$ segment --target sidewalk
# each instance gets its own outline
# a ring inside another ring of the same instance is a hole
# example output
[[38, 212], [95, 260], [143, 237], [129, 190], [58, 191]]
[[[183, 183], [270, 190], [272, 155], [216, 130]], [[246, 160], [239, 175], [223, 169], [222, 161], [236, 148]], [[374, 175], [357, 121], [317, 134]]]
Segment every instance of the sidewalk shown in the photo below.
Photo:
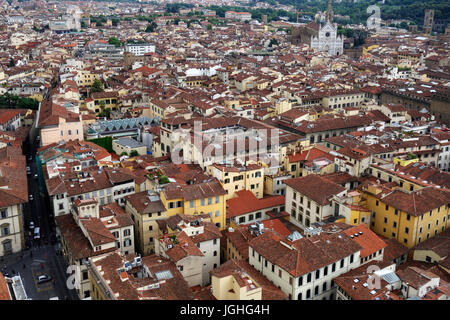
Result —
[[[56, 256], [52, 256], [52, 261], [56, 266], [62, 279], [62, 283], [66, 284], [68, 274], [66, 272], [68, 266], [67, 265], [62, 255], [54, 255]], [[69, 299], [72, 300], [79, 300], [79, 296], [73, 288], [72, 290], [66, 289], [69, 295]], [[60, 247], [59, 245], [54, 245], [55, 251], [58, 251]]]
[[0, 257], [0, 271], [3, 271], [4, 266], [6, 266], [6, 268], [9, 272], [9, 266], [16, 264], [25, 258], [29, 257], [32, 250], [28, 249], [23, 251], [19, 253], [16, 253]]

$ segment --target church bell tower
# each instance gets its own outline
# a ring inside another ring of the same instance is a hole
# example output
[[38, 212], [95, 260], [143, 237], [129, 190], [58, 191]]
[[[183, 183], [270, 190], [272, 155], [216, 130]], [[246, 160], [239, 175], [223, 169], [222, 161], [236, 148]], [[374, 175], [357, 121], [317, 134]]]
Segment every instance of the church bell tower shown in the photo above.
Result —
[[326, 20], [331, 23], [333, 19], [332, 1], [333, 0], [328, 0], [328, 6], [327, 11]]

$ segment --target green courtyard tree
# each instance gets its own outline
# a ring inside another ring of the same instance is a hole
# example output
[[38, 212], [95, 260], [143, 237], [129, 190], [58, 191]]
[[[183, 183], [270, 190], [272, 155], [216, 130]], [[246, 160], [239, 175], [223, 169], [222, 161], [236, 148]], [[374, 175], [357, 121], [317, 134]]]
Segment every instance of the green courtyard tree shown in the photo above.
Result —
[[91, 87], [91, 93], [98, 92], [102, 92], [104, 91], [104, 87], [102, 82], [100, 80], [96, 79], [93, 83]]
[[279, 44], [277, 40], [278, 39], [273, 38], [270, 40], [269, 47], [277, 46]]
[[121, 42], [115, 37], [110, 37], [108, 41], [108, 43], [113, 45], [117, 47], [120, 47], [121, 46]]
[[39, 106], [39, 102], [35, 100], [34, 99], [21, 97], [9, 94], [7, 91], [5, 94], [0, 96], [0, 109], [4, 108], [23, 109], [28, 109], [37, 110]]
[[[102, 111], [98, 113], [98, 116], [101, 117], [110, 118], [110, 109], [103, 109]], [[103, 100], [100, 104], [101, 108], [104, 108], [105, 103]]]
[[162, 176], [159, 180], [159, 184], [166, 184], [170, 182], [168, 178], [166, 176]]
[[137, 156], [140, 154], [135, 150], [133, 150], [130, 152], [130, 156], [133, 157]]
[[112, 22], [112, 26], [117, 26], [119, 24], [120, 20], [121, 19], [115, 18], [114, 18], [110, 21]]
[[100, 108], [101, 111], [102, 109], [102, 113], [104, 111], [109, 111], [109, 109], [105, 109], [106, 104], [105, 100], [100, 100], [99, 104]]
[[408, 29], [408, 23], [404, 21], [402, 21], [399, 26], [399, 28], [404, 29]]
[[153, 20], [147, 27], [145, 31], [146, 32], [155, 32], [155, 31], [157, 27], [157, 25]]

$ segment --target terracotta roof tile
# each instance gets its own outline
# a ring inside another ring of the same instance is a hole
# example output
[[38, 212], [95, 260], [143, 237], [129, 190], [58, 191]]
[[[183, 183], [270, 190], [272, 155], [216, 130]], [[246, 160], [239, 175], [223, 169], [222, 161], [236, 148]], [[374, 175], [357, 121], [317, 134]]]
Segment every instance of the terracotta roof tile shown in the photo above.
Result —
[[283, 239], [275, 233], [270, 231], [265, 231], [263, 234], [251, 240], [249, 245], [266, 259], [283, 269], [293, 276], [296, 277], [303, 275], [338, 261], [363, 249], [348, 236], [342, 232], [328, 235], [324, 233], [307, 238], [304, 237], [290, 244], [292, 246], [292, 250], [280, 243], [282, 241], [289, 244], [289, 241]]
[[321, 205], [328, 205], [332, 196], [342, 193], [347, 189], [321, 176], [312, 174], [306, 176], [297, 178], [288, 179], [284, 181], [287, 186], [292, 187], [296, 191], [306, 196]]
[[12, 300], [12, 298], [9, 291], [8, 285], [2, 273], [0, 271], [0, 300]]
[[[343, 231], [349, 236], [354, 235], [353, 240], [359, 245], [363, 248], [360, 253], [360, 257], [364, 258], [385, 248], [387, 245], [383, 240], [372, 231], [365, 226], [366, 225], [361, 224], [361, 225], [350, 228]], [[355, 235], [358, 234], [358, 236]]]
[[272, 208], [284, 205], [285, 201], [285, 197], [281, 195], [273, 196], [267, 196], [263, 198], [259, 199], [249, 190], [241, 190], [236, 192], [237, 197], [227, 200], [227, 218], [230, 218], [244, 214], [264, 209]]

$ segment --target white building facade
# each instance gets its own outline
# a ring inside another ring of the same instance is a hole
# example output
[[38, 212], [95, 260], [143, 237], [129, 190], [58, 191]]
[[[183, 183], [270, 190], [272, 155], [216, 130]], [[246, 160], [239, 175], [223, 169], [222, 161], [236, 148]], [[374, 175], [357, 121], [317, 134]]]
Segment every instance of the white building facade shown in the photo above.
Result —
[[126, 47], [126, 52], [130, 52], [137, 56], [142, 56], [150, 52], [155, 52], [155, 45], [154, 45], [146, 43], [144, 44], [127, 44]]
[[339, 55], [343, 53], [343, 36], [337, 36], [337, 24], [333, 24], [328, 21], [324, 26], [320, 27], [319, 32], [317, 37], [315, 36], [312, 37], [310, 47], [320, 51], [326, 52], [331, 55]]

